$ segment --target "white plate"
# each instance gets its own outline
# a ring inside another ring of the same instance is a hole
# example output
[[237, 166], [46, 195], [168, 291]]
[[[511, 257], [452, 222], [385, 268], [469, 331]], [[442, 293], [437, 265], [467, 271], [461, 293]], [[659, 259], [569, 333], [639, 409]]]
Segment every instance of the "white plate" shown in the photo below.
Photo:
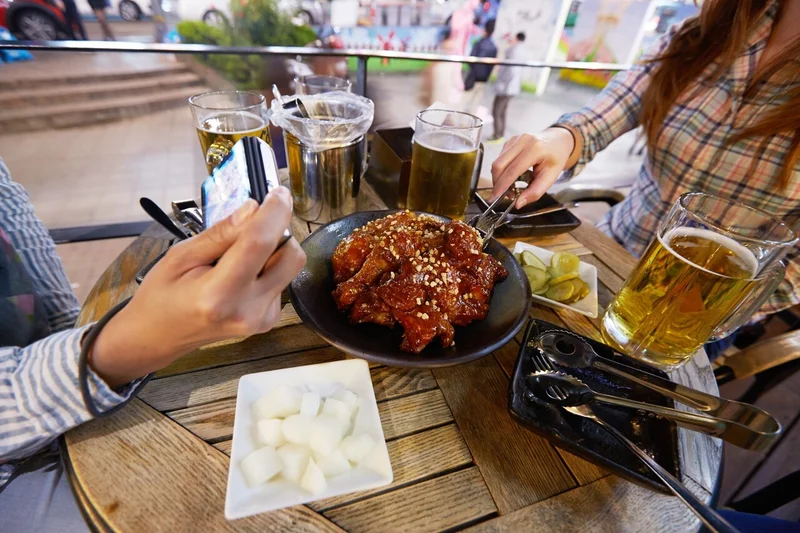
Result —
[[[597, 317], [598, 311], [597, 270], [595, 266], [581, 261], [579, 268], [579, 277], [590, 286], [590, 294], [581, 300], [570, 305], [564, 304], [532, 293], [532, 298], [536, 301], [544, 305], [556, 308], [570, 309], [579, 313], [593, 318]], [[546, 265], [550, 265], [550, 261], [555, 252], [528, 244], [520, 242], [516, 242], [513, 251], [514, 254], [518, 254], [524, 251], [528, 251], [534, 254]]]
[[[245, 375], [240, 378], [236, 406], [231, 456], [225, 506], [225, 517], [230, 520], [357, 491], [362, 491], [390, 484], [393, 480], [393, 474], [381, 424], [367, 361], [354, 359]], [[292, 386], [302, 391], [315, 391], [325, 398], [341, 388], [345, 388], [357, 394], [361, 403], [354, 422], [353, 434], [368, 433], [377, 443], [370, 455], [370, 468], [360, 465], [343, 474], [328, 479], [327, 490], [314, 496], [296, 484], [278, 478], [256, 487], [250, 487], [245, 480], [240, 467], [240, 461], [256, 448], [254, 418], [251, 411], [252, 403], [279, 385]]]

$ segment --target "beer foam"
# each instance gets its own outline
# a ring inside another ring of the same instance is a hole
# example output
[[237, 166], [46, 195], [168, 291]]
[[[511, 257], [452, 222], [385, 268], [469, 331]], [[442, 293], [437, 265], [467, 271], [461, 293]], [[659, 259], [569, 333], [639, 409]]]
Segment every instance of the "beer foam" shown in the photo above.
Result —
[[686, 236], [698, 237], [706, 240], [714, 242], [730, 250], [742, 260], [746, 264], [750, 266], [751, 276], [755, 276], [758, 269], [758, 261], [752, 251], [729, 237], [720, 234], [703, 228], [698, 228], [680, 227], [670, 231], [662, 238], [657, 232], [657, 237], [663, 246], [679, 259], [713, 275], [724, 277], [728, 277], [700, 266], [677, 253], [668, 245], [674, 238]]
[[[433, 151], [457, 154], [469, 153], [475, 151], [478, 147], [472, 148], [473, 141], [470, 138], [451, 131], [437, 131], [433, 132], [427, 132], [419, 134], [415, 134], [413, 141]], [[441, 144], [455, 145], [453, 141], [457, 139], [463, 143], [463, 149], [455, 149], [435, 144], [438, 139], [442, 139], [446, 142]]]
[[[212, 120], [216, 125], [223, 124], [228, 125], [230, 120], [233, 124], [234, 130], [220, 128], [219, 126], [209, 128], [201, 127], [200, 129], [209, 133], [218, 134], [245, 134], [262, 130], [268, 124], [262, 116], [244, 111], [234, 111], [227, 113], [221, 113], [203, 120], [203, 126]], [[258, 122], [258, 126], [245, 129], [244, 123], [249, 121]]]

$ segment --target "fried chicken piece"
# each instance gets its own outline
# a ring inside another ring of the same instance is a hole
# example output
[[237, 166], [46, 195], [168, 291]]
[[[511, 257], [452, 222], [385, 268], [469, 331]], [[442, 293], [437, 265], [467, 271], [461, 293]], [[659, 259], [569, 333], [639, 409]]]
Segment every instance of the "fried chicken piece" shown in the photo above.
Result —
[[473, 265], [481, 257], [482, 243], [482, 239], [475, 229], [460, 221], [453, 221], [448, 227], [446, 233], [444, 243], [444, 252], [454, 265], [458, 267]]
[[361, 269], [367, 257], [372, 251], [376, 237], [363, 231], [356, 230], [342, 241], [336, 248], [332, 256], [332, 262], [334, 274], [334, 280], [338, 284], [350, 279]]
[[350, 311], [350, 321], [352, 324], [365, 323], [373, 323], [384, 326], [393, 327], [395, 323], [390, 307], [380, 298], [375, 293], [371, 291], [363, 294], [356, 300]]
[[393, 309], [392, 313], [394, 317], [404, 328], [403, 340], [400, 346], [402, 350], [417, 353], [421, 351], [438, 336], [443, 347], [452, 346], [455, 332], [449, 321], [445, 320], [443, 314], [433, 310], [430, 306], [420, 306], [409, 312]]

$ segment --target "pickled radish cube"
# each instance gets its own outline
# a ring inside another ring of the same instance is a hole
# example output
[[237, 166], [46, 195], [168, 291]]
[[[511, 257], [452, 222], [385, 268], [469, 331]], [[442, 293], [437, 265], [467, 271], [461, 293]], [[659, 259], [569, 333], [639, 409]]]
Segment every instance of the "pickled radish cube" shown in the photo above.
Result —
[[340, 401], [341, 401], [347, 404], [353, 414], [357, 412], [359, 405], [359, 397], [354, 393], [346, 389], [339, 389], [330, 397]]
[[339, 447], [347, 459], [352, 462], [358, 463], [366, 457], [375, 445], [374, 439], [368, 434], [360, 434], [358, 435], [352, 435], [343, 439]]
[[315, 417], [318, 415], [321, 403], [321, 398], [319, 393], [315, 392], [305, 392], [302, 396], [300, 410], [300, 414]]
[[252, 452], [240, 462], [240, 467], [248, 485], [252, 487], [263, 483], [278, 474], [282, 469], [282, 462], [274, 447], [269, 446], [258, 449]]
[[311, 428], [311, 426], [315, 419], [314, 417], [307, 415], [299, 414], [295, 414], [289, 416], [283, 420], [281, 427], [283, 437], [289, 442], [300, 445], [308, 445]]
[[321, 414], [324, 415], [336, 418], [349, 425], [352, 413], [352, 412], [346, 403], [332, 398], [327, 398], [323, 405]]
[[281, 428], [283, 422], [281, 419], [273, 418], [274, 419], [259, 420], [257, 423], [257, 433], [259, 442], [265, 445], [276, 447], [281, 446], [285, 441]]
[[295, 483], [299, 483], [309, 460], [309, 451], [307, 447], [291, 443], [287, 443], [277, 449], [277, 453], [282, 463], [283, 467], [281, 472], [284, 478]]
[[264, 396], [258, 399], [253, 405], [253, 411], [256, 418], [261, 419], [283, 418], [299, 412], [302, 398], [302, 393], [298, 390], [292, 387], [281, 385], [271, 390]]
[[300, 482], [302, 488], [313, 494], [318, 494], [324, 491], [327, 487], [327, 483], [323, 472], [313, 459], [309, 459], [307, 466]]
[[318, 466], [326, 477], [332, 477], [348, 471], [352, 468], [350, 463], [341, 450], [337, 448], [330, 455], [325, 456], [314, 453], [314, 457]]
[[349, 426], [349, 422], [346, 423], [337, 418], [325, 415], [321, 415], [316, 418], [312, 424], [308, 442], [312, 450], [321, 455], [328, 456], [336, 449], [342, 440]]

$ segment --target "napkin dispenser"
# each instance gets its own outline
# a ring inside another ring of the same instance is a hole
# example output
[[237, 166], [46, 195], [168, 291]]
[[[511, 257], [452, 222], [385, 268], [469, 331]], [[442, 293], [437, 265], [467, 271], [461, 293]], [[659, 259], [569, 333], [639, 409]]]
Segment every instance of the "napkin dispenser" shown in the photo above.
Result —
[[369, 165], [366, 176], [373, 188], [389, 209], [405, 208], [405, 203], [411, 171], [413, 130], [411, 127], [379, 130], [375, 131], [371, 145]]

